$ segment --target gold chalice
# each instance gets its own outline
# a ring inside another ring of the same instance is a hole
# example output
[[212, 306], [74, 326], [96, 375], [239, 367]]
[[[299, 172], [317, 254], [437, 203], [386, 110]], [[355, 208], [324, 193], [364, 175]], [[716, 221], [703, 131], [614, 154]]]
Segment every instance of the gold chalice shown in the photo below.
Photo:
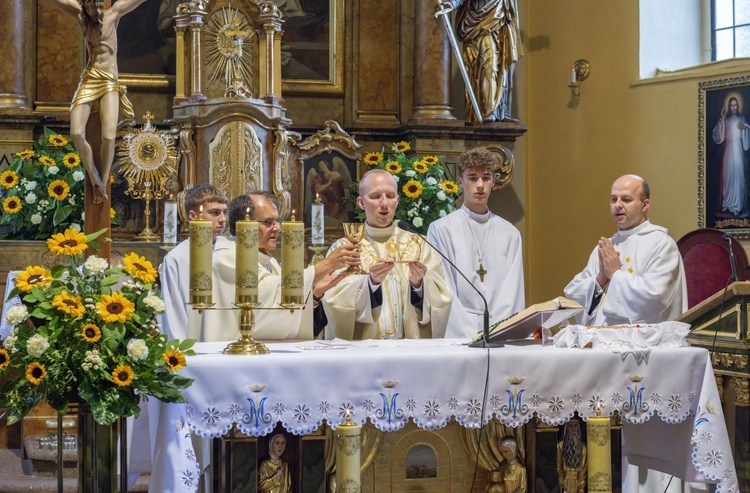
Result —
[[[363, 240], [365, 231], [365, 223], [360, 223], [347, 222], [343, 223], [345, 238], [351, 243], [357, 245]], [[344, 273], [349, 274], [365, 274], [367, 273], [358, 266], [349, 266]]]

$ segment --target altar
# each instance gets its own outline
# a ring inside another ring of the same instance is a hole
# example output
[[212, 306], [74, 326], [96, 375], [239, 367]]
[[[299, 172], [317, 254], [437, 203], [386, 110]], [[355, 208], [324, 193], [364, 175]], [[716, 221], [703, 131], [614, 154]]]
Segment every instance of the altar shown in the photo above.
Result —
[[211, 438], [223, 436], [233, 428], [252, 438], [271, 434], [279, 422], [292, 435], [312, 434], [326, 422], [333, 427], [343, 422], [348, 411], [356, 421], [373, 423], [380, 431], [389, 432], [403, 428], [410, 420], [423, 430], [436, 430], [455, 422], [465, 428], [477, 428], [493, 418], [506, 426], [519, 427], [537, 416], [546, 424], [563, 424], [577, 414], [591, 417], [598, 402], [607, 414], [618, 412], [623, 423], [623, 438], [629, 463], [670, 473], [687, 481], [718, 483], [720, 492], [737, 492], [738, 484], [727, 431], [708, 352], [701, 348], [657, 349], [619, 353], [587, 349], [570, 349], [525, 345], [486, 350], [469, 348], [457, 340], [401, 340], [393, 341], [312, 341], [268, 344], [272, 354], [252, 357], [222, 355], [223, 343], [200, 343], [180, 374], [196, 380], [186, 392], [188, 405], [165, 404], [152, 399], [149, 403], [153, 462], [150, 491], [197, 491], [200, 468], [190, 434]]

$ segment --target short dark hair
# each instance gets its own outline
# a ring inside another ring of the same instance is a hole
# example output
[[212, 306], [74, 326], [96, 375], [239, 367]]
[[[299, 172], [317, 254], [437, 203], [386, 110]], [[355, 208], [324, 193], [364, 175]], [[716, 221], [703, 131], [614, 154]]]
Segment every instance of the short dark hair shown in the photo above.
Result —
[[[265, 190], [252, 190], [246, 194], [250, 197], [255, 196], [260, 196], [264, 197], [273, 203], [276, 207], [278, 212], [280, 209], [280, 202], [277, 196], [272, 193]], [[254, 210], [253, 212], [253, 218], [254, 216]]]
[[492, 172], [498, 167], [499, 163], [498, 157], [486, 148], [482, 147], [475, 147], [464, 151], [457, 157], [457, 165], [459, 174], [462, 174], [464, 171], [469, 170], [481, 172]]
[[219, 189], [213, 185], [205, 183], [201, 184], [198, 184], [186, 191], [184, 198], [184, 204], [186, 212], [192, 211], [197, 214], [199, 214], [200, 206], [210, 202], [225, 204], [228, 202], [226, 195]]
[[641, 178], [642, 190], [642, 200], [650, 199], [650, 187], [646, 181], [645, 179]]
[[236, 222], [243, 219], [249, 210], [250, 217], [254, 217], [254, 205], [252, 199], [247, 195], [241, 195], [236, 197], [230, 201], [228, 209], [228, 219], [230, 236], [236, 236]]

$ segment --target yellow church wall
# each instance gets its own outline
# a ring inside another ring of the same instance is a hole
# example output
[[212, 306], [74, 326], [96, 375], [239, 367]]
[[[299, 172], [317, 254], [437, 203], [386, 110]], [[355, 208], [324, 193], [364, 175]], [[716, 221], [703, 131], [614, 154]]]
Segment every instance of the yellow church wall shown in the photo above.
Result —
[[[525, 7], [526, 89], [523, 118], [530, 131], [523, 137], [526, 207], [524, 232], [528, 305], [558, 296], [572, 277], [581, 270], [600, 236], [612, 236], [615, 228], [609, 215], [608, 200], [611, 183], [621, 174], [634, 173], [645, 177], [653, 190], [649, 220], [667, 228], [675, 240], [697, 227], [698, 82], [728, 77], [721, 65], [698, 70], [696, 75], [670, 78], [664, 81], [641, 81], [638, 76], [639, 24], [637, 2], [603, 2], [596, 0], [527, 0], [521, 4]], [[576, 107], [568, 87], [572, 62], [582, 58], [591, 62], [591, 76], [581, 84], [581, 95]]]

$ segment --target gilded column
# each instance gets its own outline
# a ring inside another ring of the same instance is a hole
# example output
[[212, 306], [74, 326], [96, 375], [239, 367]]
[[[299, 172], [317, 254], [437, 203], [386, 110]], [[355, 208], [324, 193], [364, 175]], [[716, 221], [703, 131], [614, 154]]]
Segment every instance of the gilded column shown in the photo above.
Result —
[[450, 105], [450, 72], [451, 68], [450, 59], [451, 54], [449, 40], [443, 28], [434, 17], [438, 3], [434, 0], [415, 0], [414, 43], [414, 105], [410, 123], [437, 123], [433, 120], [456, 120], [452, 113], [453, 109]]
[[196, 101], [204, 100], [205, 96], [202, 93], [202, 80], [201, 75], [203, 70], [202, 63], [202, 46], [201, 33], [204, 25], [205, 9], [205, 0], [197, 0], [190, 3], [191, 9], [190, 13], [191, 15], [189, 24], [191, 36], [191, 92], [190, 99]]
[[181, 4], [178, 8], [177, 14], [175, 18], [176, 46], [176, 78], [174, 104], [179, 104], [186, 100], [187, 86], [187, 80], [189, 72], [186, 68], [186, 54], [185, 35], [189, 25], [189, 19], [185, 8], [185, 4]]
[[34, 41], [36, 32], [35, 19], [36, 2], [31, 2], [24, 0], [5, 0], [0, 3], [0, 48], [3, 53], [3, 62], [0, 66], [0, 109], [11, 108], [30, 110], [33, 97], [32, 71], [34, 64], [29, 62], [35, 59]]
[[280, 12], [274, 3], [269, 0], [260, 4], [260, 11], [259, 19], [262, 23], [265, 36], [259, 38], [259, 59], [260, 84], [259, 95], [264, 98], [281, 98], [281, 35], [283, 22]]

